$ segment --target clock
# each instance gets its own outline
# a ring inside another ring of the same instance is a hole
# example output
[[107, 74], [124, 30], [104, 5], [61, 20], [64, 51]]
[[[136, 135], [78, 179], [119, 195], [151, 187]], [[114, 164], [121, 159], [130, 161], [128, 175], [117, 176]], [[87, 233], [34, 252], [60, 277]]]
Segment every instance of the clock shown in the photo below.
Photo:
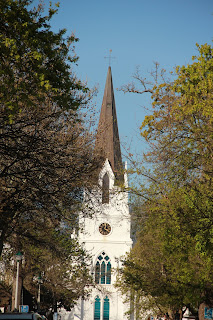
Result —
[[111, 226], [107, 223], [101, 223], [99, 227], [99, 232], [103, 235], [108, 235], [111, 231]]

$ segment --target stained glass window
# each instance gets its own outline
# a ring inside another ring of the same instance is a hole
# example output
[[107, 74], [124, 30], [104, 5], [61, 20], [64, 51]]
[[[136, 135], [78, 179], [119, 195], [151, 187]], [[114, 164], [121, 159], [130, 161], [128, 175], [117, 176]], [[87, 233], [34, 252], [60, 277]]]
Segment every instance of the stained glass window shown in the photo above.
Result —
[[94, 320], [100, 320], [100, 299], [98, 295], [95, 300], [94, 316]]
[[98, 256], [98, 257], [95, 268], [95, 283], [100, 284], [111, 284], [111, 265], [110, 258], [104, 253], [106, 252], [102, 252], [102, 254]]
[[103, 315], [103, 320], [109, 320], [109, 308], [110, 306], [108, 297], [106, 296], [104, 300]]

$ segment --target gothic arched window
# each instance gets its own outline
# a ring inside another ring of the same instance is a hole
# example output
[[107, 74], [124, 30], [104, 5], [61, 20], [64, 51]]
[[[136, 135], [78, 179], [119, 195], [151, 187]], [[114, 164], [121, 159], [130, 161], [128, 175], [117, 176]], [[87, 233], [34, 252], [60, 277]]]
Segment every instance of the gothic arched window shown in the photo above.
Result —
[[94, 320], [100, 320], [100, 299], [98, 295], [95, 300], [94, 316]]
[[103, 205], [105, 203], [109, 203], [109, 178], [107, 173], [106, 172], [103, 178], [102, 185], [102, 201]]
[[98, 257], [95, 268], [95, 283], [100, 284], [111, 284], [111, 265], [110, 258], [104, 253], [106, 252], [102, 252], [102, 254], [98, 256]]
[[104, 300], [103, 315], [103, 320], [109, 320], [109, 308], [110, 306], [108, 297], [106, 296]]

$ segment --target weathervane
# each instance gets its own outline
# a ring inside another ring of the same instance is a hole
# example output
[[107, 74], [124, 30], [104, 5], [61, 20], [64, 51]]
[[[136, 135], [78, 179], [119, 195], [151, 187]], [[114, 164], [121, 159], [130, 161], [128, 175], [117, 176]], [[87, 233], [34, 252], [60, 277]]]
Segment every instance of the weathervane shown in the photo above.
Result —
[[117, 57], [113, 57], [111, 56], [112, 52], [112, 49], [110, 49], [109, 52], [109, 56], [104, 57], [105, 59], [109, 59], [109, 66], [111, 66], [111, 59], [115, 59]]

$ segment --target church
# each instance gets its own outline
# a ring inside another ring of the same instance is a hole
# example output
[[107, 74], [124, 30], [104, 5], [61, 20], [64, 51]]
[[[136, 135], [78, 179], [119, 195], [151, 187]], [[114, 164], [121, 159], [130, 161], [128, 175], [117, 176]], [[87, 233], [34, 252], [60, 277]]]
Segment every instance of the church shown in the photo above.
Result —
[[112, 77], [111, 66], [108, 70], [96, 139], [96, 148], [101, 151], [104, 156], [104, 161], [98, 177], [98, 187], [90, 194], [85, 193], [84, 201], [94, 208], [92, 217], [86, 217], [82, 214], [79, 218], [79, 222], [81, 227], [79, 235], [79, 241], [83, 246], [92, 258], [91, 265], [91, 273], [94, 278], [96, 285], [92, 290], [88, 299], [80, 299], [71, 314], [62, 315], [65, 320], [128, 320], [127, 313], [130, 307], [130, 303], [125, 301], [125, 298], [114, 285], [116, 281], [116, 270], [121, 267], [121, 257], [125, 255], [132, 248], [131, 229], [131, 222], [128, 203], [128, 193], [121, 190], [121, 185], [128, 186], [127, 175], [123, 167], [120, 144], [115, 102]]

